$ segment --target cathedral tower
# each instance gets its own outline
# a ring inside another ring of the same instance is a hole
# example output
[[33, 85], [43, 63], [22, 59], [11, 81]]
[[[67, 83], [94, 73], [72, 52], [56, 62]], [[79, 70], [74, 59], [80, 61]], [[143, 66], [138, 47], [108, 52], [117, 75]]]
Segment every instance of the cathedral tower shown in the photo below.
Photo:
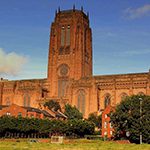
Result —
[[91, 29], [89, 25], [89, 17], [83, 11], [83, 9], [77, 11], [74, 7], [72, 10], [66, 10], [60, 11], [60, 8], [56, 14], [55, 19], [51, 26], [50, 43], [49, 49], [48, 68], [48, 81], [50, 85], [50, 97], [55, 97], [53, 98], [60, 97], [65, 97], [67, 90], [68, 85], [70, 80], [78, 80], [84, 77], [87, 77], [92, 76], [92, 36]]

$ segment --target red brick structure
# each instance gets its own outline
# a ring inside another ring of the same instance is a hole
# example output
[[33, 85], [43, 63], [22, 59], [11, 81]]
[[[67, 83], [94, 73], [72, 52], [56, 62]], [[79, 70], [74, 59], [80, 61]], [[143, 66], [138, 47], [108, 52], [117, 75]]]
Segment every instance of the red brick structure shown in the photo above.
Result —
[[65, 119], [67, 118], [64, 114], [59, 111], [58, 112], [54, 112], [46, 108], [42, 109], [35, 108], [31, 107], [27, 107], [19, 106], [15, 104], [13, 104], [8, 106], [6, 105], [0, 105], [0, 117], [5, 115], [10, 116], [18, 117], [22, 117], [35, 118], [42, 119], [46, 118], [51, 119]]
[[88, 14], [85, 14], [82, 9], [80, 11], [74, 8], [70, 10], [58, 10], [55, 17], [54, 21], [51, 26], [50, 40], [48, 62], [48, 72], [47, 78], [43, 79], [27, 80], [10, 81], [0, 80], [0, 105], [5, 105], [16, 104], [20, 106], [28, 107], [32, 107], [39, 108], [39, 104], [43, 104], [47, 100], [53, 99], [61, 103], [62, 108], [66, 103], [69, 103], [74, 106], [74, 105], [83, 113], [85, 117], [88, 117], [89, 113], [101, 111], [107, 107], [108, 104], [114, 106], [120, 102], [123, 96], [137, 94], [141, 93], [145, 94], [150, 95], [150, 72], [140, 73], [125, 74], [111, 75], [105, 75], [93, 76], [92, 71], [92, 32], [90, 26]]
[[15, 104], [13, 104], [9, 106], [0, 106], [0, 116], [7, 115], [9, 116], [20, 117], [18, 116], [22, 117], [37, 118], [41, 119], [46, 118], [47, 118], [51, 119], [55, 117], [51, 115], [51, 114], [44, 110], [45, 111], [36, 108], [28, 107], [22, 107]]
[[110, 121], [110, 117], [109, 116], [110, 112], [115, 110], [115, 108], [114, 108], [110, 105], [108, 105], [104, 110], [102, 113], [102, 137], [104, 137], [111, 138], [113, 135], [113, 130], [112, 125]]

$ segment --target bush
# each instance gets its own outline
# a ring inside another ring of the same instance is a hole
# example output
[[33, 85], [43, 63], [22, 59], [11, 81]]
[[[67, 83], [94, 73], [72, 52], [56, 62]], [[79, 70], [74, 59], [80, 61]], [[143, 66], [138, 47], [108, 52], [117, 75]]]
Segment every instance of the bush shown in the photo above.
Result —
[[16, 118], [8, 116], [2, 116], [4, 117], [0, 117], [0, 137], [42, 137], [48, 137], [52, 135], [64, 135], [69, 136], [84, 137], [85, 134], [93, 134], [94, 132], [94, 124], [88, 121], [82, 120], [81, 119], [79, 120], [76, 119], [64, 121], [58, 120], [37, 119], [33, 118]]
[[91, 113], [90, 115], [89, 113], [88, 120], [89, 121], [90, 121], [94, 123], [97, 128], [101, 129], [102, 125], [102, 116], [100, 115], [95, 114], [97, 113]]

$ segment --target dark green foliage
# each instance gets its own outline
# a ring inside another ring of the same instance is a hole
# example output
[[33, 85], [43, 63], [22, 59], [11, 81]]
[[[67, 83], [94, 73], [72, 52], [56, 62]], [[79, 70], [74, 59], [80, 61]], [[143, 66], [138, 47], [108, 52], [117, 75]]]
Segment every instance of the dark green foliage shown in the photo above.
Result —
[[[128, 139], [132, 142], [139, 143], [140, 132], [142, 132], [143, 138], [143, 142], [148, 143], [150, 143], [150, 96], [140, 95], [133, 95], [135, 96], [127, 97], [116, 107], [116, 111], [110, 113], [111, 121], [115, 130], [115, 134], [114, 135], [116, 139], [119, 139], [124, 138]], [[142, 100], [142, 112], [140, 116], [140, 113], [140, 97]], [[128, 137], [126, 136], [126, 132], [130, 132], [130, 136]]]
[[69, 118], [67, 119], [82, 119], [83, 117], [82, 113], [74, 106], [73, 108], [71, 105], [67, 104], [65, 106], [65, 110], [64, 114]]
[[48, 109], [56, 111], [58, 110], [62, 110], [61, 109], [60, 105], [57, 101], [51, 100], [47, 102], [45, 102], [44, 106], [47, 106], [48, 108]]
[[68, 136], [83, 137], [85, 136], [83, 135], [90, 135], [94, 133], [94, 124], [88, 121], [79, 119], [80, 120], [74, 119], [70, 120], [68, 120], [67, 124], [66, 122], [65, 134]]
[[[64, 135], [74, 137], [83, 137], [88, 134], [89, 135], [94, 133], [94, 123], [89, 121], [83, 120], [82, 121], [83, 116], [82, 115], [76, 107], [73, 107], [68, 104], [65, 107], [65, 115], [69, 116], [67, 121], [56, 120], [52, 120], [31, 118], [24, 118], [20, 117], [16, 118], [8, 116], [6, 116], [0, 117], [0, 137], [5, 137], [3, 136], [12, 137], [16, 137], [16, 135], [19, 137], [48, 137], [52, 135]], [[45, 103], [45, 106], [48, 106], [48, 108], [53, 110], [56, 111], [61, 108], [58, 102], [50, 101]]]
[[94, 123], [96, 127], [98, 127], [100, 130], [102, 126], [101, 122], [102, 124], [102, 116], [100, 114], [98, 117], [96, 113], [91, 113], [90, 115], [89, 113], [88, 121], [90, 121]]
[[31, 118], [20, 118], [22, 117], [16, 118], [8, 116], [2, 116], [4, 117], [0, 117], [0, 137], [48, 137], [52, 135], [62, 135], [71, 136], [82, 137], [86, 134], [93, 134], [94, 132], [94, 127], [93, 123], [83, 120], [70, 120], [66, 121], [56, 120], [39, 119]]

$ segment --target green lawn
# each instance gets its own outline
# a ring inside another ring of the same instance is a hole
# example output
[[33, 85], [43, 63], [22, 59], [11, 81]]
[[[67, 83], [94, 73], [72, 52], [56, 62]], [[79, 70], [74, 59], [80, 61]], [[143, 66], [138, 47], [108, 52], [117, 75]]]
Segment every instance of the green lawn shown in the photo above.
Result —
[[7, 140], [1, 140], [0, 143], [0, 150], [150, 150], [150, 145], [146, 144], [141, 145], [131, 144], [118, 144], [114, 142], [107, 142], [95, 140], [89, 140], [81, 139], [79, 140], [66, 140], [65, 139], [64, 144], [51, 144], [50, 142], [46, 143], [40, 143], [42, 142], [35, 143], [31, 143], [27, 140], [21, 140], [21, 142], [11, 141]]

